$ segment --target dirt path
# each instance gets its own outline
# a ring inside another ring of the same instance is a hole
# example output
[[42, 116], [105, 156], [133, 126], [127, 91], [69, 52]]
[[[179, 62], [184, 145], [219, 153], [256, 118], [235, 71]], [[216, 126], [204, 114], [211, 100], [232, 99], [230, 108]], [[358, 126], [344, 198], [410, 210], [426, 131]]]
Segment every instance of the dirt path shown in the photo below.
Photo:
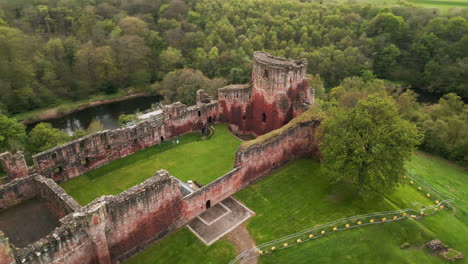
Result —
[[[250, 235], [244, 224], [242, 224], [235, 228], [234, 230], [227, 234], [226, 238], [235, 244], [237, 252], [238, 255], [242, 253], [244, 251], [253, 247], [255, 247], [255, 244]], [[258, 262], [258, 257], [256, 257], [248, 260], [248, 261], [242, 263], [253, 264], [257, 264]]]

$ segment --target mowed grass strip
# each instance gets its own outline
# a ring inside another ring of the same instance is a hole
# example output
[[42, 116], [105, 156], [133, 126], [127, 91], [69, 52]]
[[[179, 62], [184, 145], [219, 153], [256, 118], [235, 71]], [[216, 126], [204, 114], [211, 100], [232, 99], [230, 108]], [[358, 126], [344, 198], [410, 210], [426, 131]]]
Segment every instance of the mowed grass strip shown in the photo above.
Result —
[[208, 247], [201, 242], [196, 236], [185, 227], [146, 249], [141, 253], [137, 255], [125, 262], [127, 264], [152, 264], [159, 263], [163, 264], [170, 263], [191, 263], [196, 264], [203, 263], [210, 264], [227, 263], [236, 257], [236, 251], [233, 245], [225, 239], [220, 240]]
[[[416, 185], [402, 184], [394, 193], [385, 195], [383, 199], [367, 201], [352, 196], [352, 190], [345, 186], [330, 184], [329, 179], [322, 172], [318, 161], [301, 159], [286, 166], [264, 179], [241, 191], [235, 196], [256, 212], [256, 216], [249, 220], [247, 227], [257, 244], [277, 239], [304, 229], [346, 217], [373, 212], [409, 208], [419, 209], [425, 205], [432, 205], [434, 201], [426, 197], [426, 190], [418, 191]], [[453, 216], [451, 211], [445, 211], [437, 215], [424, 218], [418, 221], [408, 219], [393, 223], [359, 228], [340, 232], [265, 256], [260, 257], [260, 263], [340, 263], [445, 263], [440, 257], [428, 255], [423, 244], [432, 238], [439, 238], [453, 248], [464, 253], [468, 252], [468, 231], [463, 212]], [[407, 165], [408, 169], [439, 189], [445, 194], [453, 193], [453, 196], [461, 197], [461, 201], [453, 203], [458, 206], [456, 211], [464, 211], [466, 206], [463, 202], [468, 186], [465, 180], [468, 174], [462, 170], [455, 168], [440, 160], [416, 154]], [[411, 247], [407, 251], [399, 248], [404, 243], [410, 243]]]
[[[434, 232], [424, 226], [428, 220], [446, 224], [445, 219], [449, 213], [445, 211], [439, 215], [431, 216], [419, 221], [409, 219], [377, 225], [362, 227], [335, 233], [286, 249], [276, 251], [270, 255], [259, 257], [259, 263], [293, 263], [297, 264], [316, 263], [343, 263], [352, 264], [399, 263], [411, 264], [430, 263], [449, 263], [436, 255], [430, 254], [423, 244], [433, 238], [438, 238], [456, 249], [461, 251], [463, 249], [440, 236], [443, 234], [449, 234], [453, 237], [455, 236], [459, 238], [466, 234], [467, 230], [466, 226], [459, 226], [453, 227], [449, 225], [444, 225], [441, 229]], [[409, 243], [409, 248], [403, 249], [399, 248], [405, 243]], [[465, 259], [456, 263], [466, 263]]]
[[167, 141], [160, 145], [153, 146], [116, 161], [60, 184], [66, 192], [76, 199], [80, 204], [85, 205], [101, 195], [115, 195], [151, 177], [158, 169], [164, 169], [176, 177], [184, 181], [195, 180], [202, 184], [206, 184], [230, 171], [234, 165], [235, 154], [240, 143], [238, 139], [230, 134], [226, 125], [215, 125], [214, 135], [207, 139], [202, 138], [198, 133], [189, 134], [178, 137], [179, 144], [175, 144], [173, 140]]
[[256, 213], [255, 217], [251, 218], [248, 223], [248, 228], [255, 241], [259, 244], [280, 238], [307, 228], [355, 215], [408, 208], [421, 209], [412, 205], [415, 200], [419, 203], [425, 205], [432, 205], [432, 201], [414, 187], [403, 185], [395, 192], [380, 199], [365, 200], [355, 196], [355, 190], [351, 186], [344, 184], [331, 184], [330, 180], [323, 172], [318, 161], [309, 159], [300, 159], [286, 166], [264, 179], [248, 187], [235, 195], [240, 200]]

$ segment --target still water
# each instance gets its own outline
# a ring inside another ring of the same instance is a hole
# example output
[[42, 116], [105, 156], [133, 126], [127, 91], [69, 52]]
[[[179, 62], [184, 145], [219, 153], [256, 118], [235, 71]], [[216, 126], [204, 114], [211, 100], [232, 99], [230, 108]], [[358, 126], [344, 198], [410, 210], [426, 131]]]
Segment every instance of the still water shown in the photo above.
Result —
[[[103, 125], [105, 129], [114, 129], [119, 127], [119, 123], [118, 119], [121, 114], [131, 114], [151, 108], [151, 105], [160, 101], [160, 97], [149, 96], [147, 97], [140, 97], [93, 107], [74, 112], [62, 117], [41, 121], [44, 122], [51, 123], [53, 127], [60, 129], [70, 135], [76, 130], [81, 129], [86, 129], [90, 124], [94, 120], [100, 121]], [[28, 130], [32, 129], [37, 123], [27, 124]]]

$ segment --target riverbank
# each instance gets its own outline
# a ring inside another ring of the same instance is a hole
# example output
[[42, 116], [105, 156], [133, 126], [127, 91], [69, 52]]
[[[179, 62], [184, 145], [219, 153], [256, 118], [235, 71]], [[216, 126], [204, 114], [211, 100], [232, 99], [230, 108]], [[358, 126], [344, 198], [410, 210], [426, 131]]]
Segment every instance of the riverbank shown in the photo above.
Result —
[[149, 96], [149, 94], [145, 92], [141, 92], [130, 94], [126, 94], [122, 91], [115, 94], [107, 95], [96, 95], [90, 98], [85, 100], [62, 102], [58, 106], [46, 108], [39, 109], [18, 114], [13, 116], [22, 123], [26, 125], [51, 119], [63, 117], [74, 112], [97, 106], [131, 99], [141, 97]]

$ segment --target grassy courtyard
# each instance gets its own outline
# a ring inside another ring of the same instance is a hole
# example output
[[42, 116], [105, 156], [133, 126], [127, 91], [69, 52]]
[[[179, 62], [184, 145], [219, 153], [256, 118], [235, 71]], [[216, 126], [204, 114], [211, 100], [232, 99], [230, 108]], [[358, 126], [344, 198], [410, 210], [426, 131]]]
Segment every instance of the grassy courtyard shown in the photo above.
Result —
[[155, 244], [136, 256], [125, 262], [127, 264], [142, 264], [165, 263], [203, 263], [210, 264], [227, 263], [233, 259], [236, 255], [235, 248], [224, 238], [209, 246], [205, 246], [188, 228], [184, 227], [166, 238], [160, 242]]
[[231, 135], [226, 125], [215, 125], [215, 134], [206, 139], [197, 133], [185, 135], [178, 137], [179, 142], [177, 145], [174, 140], [167, 141], [162, 144], [145, 149], [65, 182], [60, 185], [83, 206], [98, 197], [104, 195], [115, 195], [149, 178], [159, 169], [164, 169], [183, 181], [194, 180], [202, 184], [206, 184], [228, 172], [233, 168], [235, 153], [240, 143], [238, 139]]

